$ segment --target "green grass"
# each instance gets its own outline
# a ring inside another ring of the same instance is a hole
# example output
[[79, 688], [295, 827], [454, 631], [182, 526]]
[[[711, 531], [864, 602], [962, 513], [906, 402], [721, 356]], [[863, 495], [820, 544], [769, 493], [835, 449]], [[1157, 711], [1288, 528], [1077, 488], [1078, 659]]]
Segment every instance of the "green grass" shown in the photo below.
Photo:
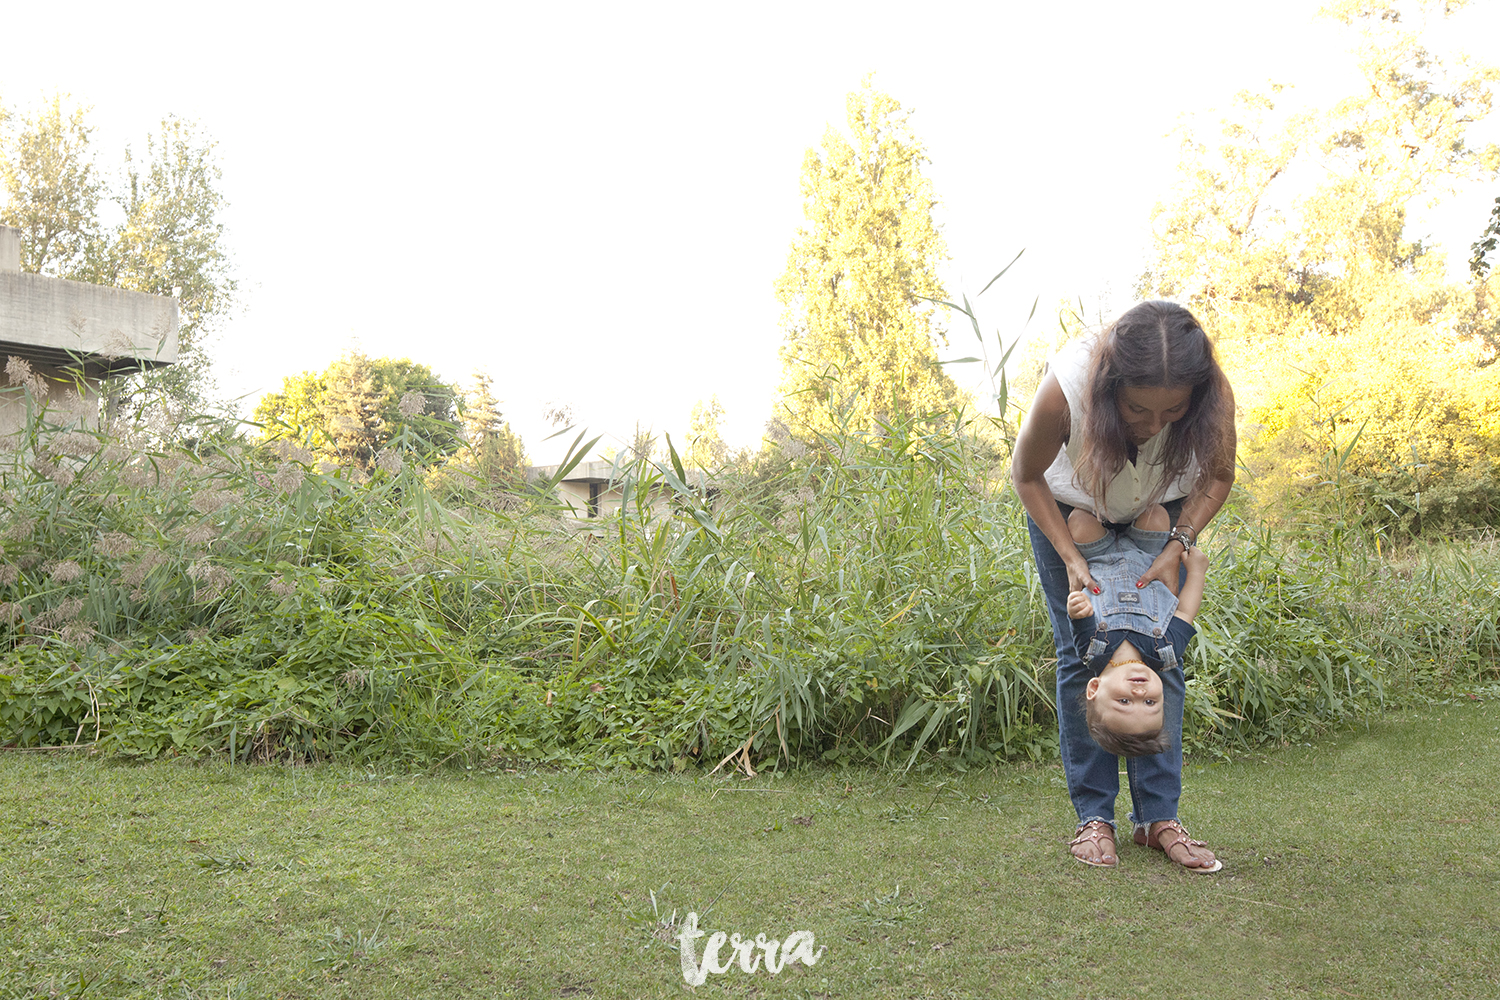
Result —
[[754, 779], [529, 772], [395, 775], [337, 765], [297, 768], [168, 763], [134, 766], [58, 754], [9, 753], [0, 760], [0, 996], [100, 997], [669, 997], [686, 993], [668, 921], [695, 909], [704, 929], [778, 936], [809, 929], [828, 950], [816, 967], [711, 976], [703, 992], [735, 997], [1494, 996], [1500, 992], [1500, 921], [1493, 904], [1500, 864], [1490, 815], [1500, 775], [1500, 707], [1470, 703], [1433, 706], [1344, 734], [1223, 764], [1189, 764], [1182, 817], [1226, 859], [1226, 870], [1210, 878], [1177, 871], [1159, 854], [1124, 844], [1119, 871], [1088, 870], [1067, 858], [1071, 813], [1057, 765], [1001, 765], [979, 772], [899, 776], [859, 769]]

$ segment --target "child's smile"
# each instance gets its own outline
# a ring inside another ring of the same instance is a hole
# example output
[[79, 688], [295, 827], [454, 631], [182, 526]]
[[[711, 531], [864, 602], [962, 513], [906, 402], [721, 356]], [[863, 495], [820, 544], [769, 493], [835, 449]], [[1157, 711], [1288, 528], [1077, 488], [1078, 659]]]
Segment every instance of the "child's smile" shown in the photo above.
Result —
[[1098, 700], [1110, 730], [1132, 734], [1160, 730], [1164, 719], [1163, 686], [1159, 675], [1136, 658], [1137, 651], [1126, 641], [1099, 676], [1089, 680], [1085, 696], [1092, 701]]

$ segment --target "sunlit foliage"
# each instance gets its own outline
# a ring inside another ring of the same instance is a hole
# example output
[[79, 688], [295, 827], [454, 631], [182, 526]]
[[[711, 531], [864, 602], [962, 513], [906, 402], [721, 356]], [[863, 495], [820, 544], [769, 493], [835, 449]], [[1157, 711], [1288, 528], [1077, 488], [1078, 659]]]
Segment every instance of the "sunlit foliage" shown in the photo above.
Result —
[[351, 350], [320, 372], [309, 371], [284, 378], [281, 392], [263, 394], [253, 414], [266, 440], [285, 440], [310, 450], [325, 461], [370, 471], [380, 450], [409, 430], [422, 445], [423, 453], [438, 456], [453, 453], [462, 443], [455, 424], [459, 395], [457, 387], [445, 382], [428, 367], [404, 358], [372, 358]]
[[1153, 258], [1140, 292], [1185, 301], [1214, 334], [1242, 406], [1246, 443], [1241, 452], [1262, 503], [1287, 510], [1334, 484], [1358, 494], [1358, 515], [1402, 533], [1459, 525], [1500, 523], [1500, 482], [1497, 478], [1500, 378], [1491, 310], [1500, 281], [1476, 274], [1468, 285], [1449, 280], [1443, 255], [1407, 232], [1408, 207], [1448, 195], [1459, 182], [1496, 177], [1500, 147], [1470, 145], [1470, 131], [1490, 113], [1499, 69], [1425, 48], [1422, 21], [1458, 6], [1350, 2], [1330, 12], [1353, 29], [1365, 87], [1328, 109], [1286, 114], [1280, 88], [1241, 94], [1217, 128], [1184, 126], [1178, 190], [1157, 209]]
[[[268, 447], [222, 427], [119, 424], [99, 434], [50, 427], [35, 397], [17, 449], [0, 455], [0, 746], [92, 745], [109, 754], [218, 756], [243, 760], [376, 759], [400, 765], [528, 761], [575, 765], [756, 770], [821, 762], [885, 761], [894, 766], [1056, 756], [1051, 634], [1030, 562], [1021, 509], [965, 433], [933, 432], [909, 420], [874, 435], [839, 435], [761, 475], [728, 475], [714, 499], [687, 483], [679, 456], [621, 462], [619, 512], [577, 525], [536, 492], [502, 505], [436, 500], [407, 444], [374, 475], [325, 468], [287, 441]], [[1199, 636], [1189, 654], [1187, 743], [1201, 750], [1293, 739], [1435, 690], [1496, 682], [1500, 598], [1490, 586], [1500, 554], [1482, 545], [1389, 566], [1346, 536], [1297, 547], [1222, 514]], [[24, 378], [5, 393], [29, 394]]]

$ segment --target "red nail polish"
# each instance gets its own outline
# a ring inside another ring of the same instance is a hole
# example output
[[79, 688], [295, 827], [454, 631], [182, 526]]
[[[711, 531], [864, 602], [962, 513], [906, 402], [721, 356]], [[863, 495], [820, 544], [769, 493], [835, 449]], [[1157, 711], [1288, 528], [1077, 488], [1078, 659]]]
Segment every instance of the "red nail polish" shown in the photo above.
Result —
[[1139, 581], [1135, 584], [1137, 588], [1140, 588], [1144, 586], [1143, 582]]
[[1099, 587], [1095, 586], [1093, 589], [1093, 593], [1098, 594], [1101, 592]]

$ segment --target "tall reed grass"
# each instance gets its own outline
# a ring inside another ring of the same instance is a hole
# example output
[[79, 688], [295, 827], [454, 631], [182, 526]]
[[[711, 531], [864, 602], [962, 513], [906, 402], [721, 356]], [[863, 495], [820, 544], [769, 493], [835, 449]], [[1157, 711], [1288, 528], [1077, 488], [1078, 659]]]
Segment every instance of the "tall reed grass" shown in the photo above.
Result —
[[[755, 473], [724, 470], [712, 495], [692, 487], [679, 460], [634, 462], [617, 470], [626, 500], [618, 515], [577, 523], [542, 489], [498, 503], [439, 502], [424, 486], [411, 441], [396, 447], [371, 478], [317, 466], [299, 449], [268, 450], [222, 422], [130, 424], [97, 431], [54, 426], [38, 406], [0, 461], [0, 650], [0, 746], [81, 746], [123, 756], [226, 755], [241, 760], [368, 758], [413, 766], [512, 761], [588, 766], [763, 769], [829, 761], [878, 761], [901, 767], [1056, 755], [1052, 643], [1018, 505], [963, 415], [825, 437], [798, 458], [765, 459]], [[1497, 682], [1496, 547], [1414, 549], [1391, 561], [1340, 537], [1288, 540], [1226, 514], [1208, 539], [1214, 567], [1190, 667], [1187, 742], [1198, 750], [1294, 739], [1407, 699]]]

